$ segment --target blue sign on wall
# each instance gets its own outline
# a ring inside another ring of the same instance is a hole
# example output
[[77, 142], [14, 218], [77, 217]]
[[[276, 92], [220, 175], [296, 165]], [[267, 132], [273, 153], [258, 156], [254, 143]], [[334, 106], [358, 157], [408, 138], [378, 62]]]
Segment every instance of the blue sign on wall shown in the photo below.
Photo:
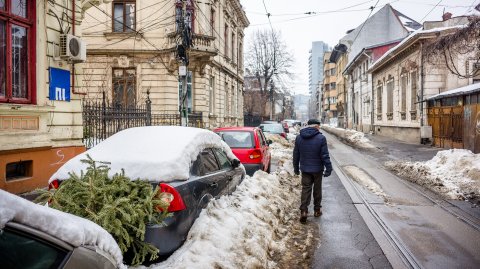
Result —
[[49, 69], [50, 82], [49, 93], [49, 100], [70, 101], [70, 71], [65, 70], [51, 67]]

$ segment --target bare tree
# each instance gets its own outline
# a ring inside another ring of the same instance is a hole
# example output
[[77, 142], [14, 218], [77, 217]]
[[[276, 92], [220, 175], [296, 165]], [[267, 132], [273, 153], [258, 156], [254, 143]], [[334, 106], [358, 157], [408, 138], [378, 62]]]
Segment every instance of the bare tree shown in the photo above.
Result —
[[246, 57], [246, 67], [250, 75], [255, 76], [261, 86], [261, 92], [263, 95], [268, 92], [268, 88], [271, 84], [271, 83], [274, 78], [279, 85], [283, 84], [293, 76], [291, 70], [293, 63], [293, 56], [288, 50], [286, 44], [282, 39], [280, 31], [264, 30], [259, 30], [254, 32], [251, 39], [252, 40], [247, 50]]

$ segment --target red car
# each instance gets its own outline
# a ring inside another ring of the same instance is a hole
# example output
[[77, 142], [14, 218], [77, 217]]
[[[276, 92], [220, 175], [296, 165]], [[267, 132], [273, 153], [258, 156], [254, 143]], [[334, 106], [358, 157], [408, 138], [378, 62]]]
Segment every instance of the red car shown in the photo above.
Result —
[[230, 147], [235, 156], [237, 157], [244, 166], [248, 175], [253, 175], [255, 171], [260, 170], [266, 171], [268, 173], [270, 172], [271, 162], [271, 154], [268, 146], [273, 142], [266, 139], [261, 129], [257, 127], [225, 127], [223, 128], [218, 128], [213, 131], [222, 137], [222, 138]]

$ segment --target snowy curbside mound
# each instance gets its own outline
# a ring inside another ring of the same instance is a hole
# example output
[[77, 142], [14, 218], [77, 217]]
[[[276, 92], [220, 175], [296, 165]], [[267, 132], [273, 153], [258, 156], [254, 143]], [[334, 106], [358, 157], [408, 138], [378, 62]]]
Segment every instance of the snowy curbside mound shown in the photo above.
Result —
[[[268, 174], [262, 171], [258, 171], [251, 177], [246, 177], [233, 194], [210, 202], [197, 219], [191, 229], [184, 245], [174, 253], [164, 262], [150, 266], [150, 268], [290, 268], [284, 266], [284, 259], [289, 258], [307, 264], [316, 244], [312, 230], [318, 225], [302, 225], [298, 223], [300, 194], [301, 186], [299, 177], [294, 176], [290, 150], [289, 157], [279, 160], [279, 168], [276, 173]], [[300, 245], [305, 248], [294, 247], [294, 238], [293, 232], [305, 234]]]
[[122, 262], [123, 258], [120, 249], [116, 242], [108, 232], [98, 225], [86, 219], [50, 208], [30, 202], [30, 201], [4, 191], [0, 189], [0, 229], [4, 227], [7, 222], [14, 221], [39, 230], [62, 240], [75, 247], [82, 246], [95, 246], [109, 254], [114, 260], [117, 267], [122, 268], [127, 268]]
[[386, 162], [385, 166], [393, 171], [398, 175], [418, 184], [423, 185], [434, 191], [443, 195], [450, 199], [471, 200], [480, 201], [480, 154], [475, 154], [468, 150], [460, 149], [438, 151], [435, 157], [428, 161], [424, 162], [390, 161]]
[[333, 127], [325, 125], [322, 125], [321, 128], [327, 132], [347, 141], [350, 144], [357, 147], [364, 149], [376, 150], [377, 148], [373, 145], [369, 139], [364, 136], [364, 133], [349, 129], [345, 129]]

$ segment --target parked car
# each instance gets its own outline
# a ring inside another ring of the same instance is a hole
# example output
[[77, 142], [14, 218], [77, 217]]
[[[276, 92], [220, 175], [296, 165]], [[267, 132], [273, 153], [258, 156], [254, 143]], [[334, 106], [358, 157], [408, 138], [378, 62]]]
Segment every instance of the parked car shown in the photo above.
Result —
[[214, 132], [204, 129], [174, 126], [151, 126], [126, 129], [110, 137], [91, 149], [75, 157], [66, 163], [51, 177], [50, 182], [60, 181], [68, 179], [70, 172], [80, 173], [86, 167], [81, 161], [88, 154], [96, 161], [110, 161], [111, 174], [125, 170], [125, 175], [133, 180], [138, 179], [150, 181], [153, 187], [159, 186], [161, 192], [171, 193], [172, 200], [168, 209], [174, 215], [165, 220], [165, 225], [148, 225], [146, 230], [145, 241], [150, 242], [159, 249], [159, 255], [169, 255], [183, 244], [191, 227], [203, 208], [213, 199], [233, 192], [238, 184], [242, 181], [245, 175], [245, 170], [226, 143]]
[[111, 235], [97, 224], [85, 219], [31, 202], [15, 195], [0, 190], [0, 268], [7, 268], [23, 269], [32, 268], [75, 268], [110, 269], [122, 267], [122, 255], [119, 247]]
[[273, 134], [277, 134], [287, 139], [287, 136], [282, 125], [278, 123], [274, 123], [276, 124], [260, 124], [260, 126], [259, 126], [262, 130], [264, 132]]
[[272, 121], [268, 120], [266, 121], [262, 121], [261, 125], [262, 124], [276, 124], [280, 122], [276, 121]]
[[257, 127], [226, 127], [224, 128], [218, 128], [214, 130], [230, 147], [235, 155], [245, 167], [247, 174], [251, 176], [258, 170], [263, 170], [270, 174], [271, 162], [271, 154], [269, 149], [269, 145], [272, 141], [266, 139], [261, 129]]

